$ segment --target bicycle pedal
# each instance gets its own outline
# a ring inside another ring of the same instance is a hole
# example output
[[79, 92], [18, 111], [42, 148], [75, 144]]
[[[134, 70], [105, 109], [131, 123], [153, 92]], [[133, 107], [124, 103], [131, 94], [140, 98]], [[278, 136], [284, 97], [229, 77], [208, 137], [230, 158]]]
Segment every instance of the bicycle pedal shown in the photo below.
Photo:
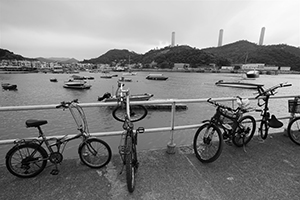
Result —
[[59, 174], [59, 170], [55, 169], [54, 169], [49, 173], [52, 175], [58, 175]]
[[232, 146], [232, 142], [231, 139], [227, 138], [229, 139], [224, 140], [224, 141], [228, 146]]

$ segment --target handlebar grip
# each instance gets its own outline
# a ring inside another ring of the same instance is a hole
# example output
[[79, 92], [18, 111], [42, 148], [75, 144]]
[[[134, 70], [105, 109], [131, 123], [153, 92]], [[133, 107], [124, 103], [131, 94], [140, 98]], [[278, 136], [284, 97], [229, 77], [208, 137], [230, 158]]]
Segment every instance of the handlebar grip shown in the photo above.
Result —
[[292, 86], [292, 84], [285, 84], [281, 87], [287, 87]]

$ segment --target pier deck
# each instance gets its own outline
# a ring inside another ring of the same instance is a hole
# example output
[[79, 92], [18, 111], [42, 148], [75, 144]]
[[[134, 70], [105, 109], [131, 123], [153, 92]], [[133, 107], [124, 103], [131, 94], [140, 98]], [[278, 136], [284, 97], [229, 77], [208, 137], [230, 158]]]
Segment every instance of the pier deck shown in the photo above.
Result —
[[140, 167], [137, 176], [137, 183], [135, 191], [131, 194], [127, 191], [125, 172], [119, 174], [121, 168], [119, 156], [115, 155], [109, 165], [102, 169], [91, 169], [81, 164], [78, 159], [72, 160], [64, 160], [60, 168], [60, 172], [57, 176], [49, 175], [52, 167], [46, 168], [38, 177], [27, 179], [20, 179], [10, 174], [2, 164], [0, 168], [0, 199], [11, 200], [60, 200], [80, 200], [84, 199], [119, 200], [135, 199], [144, 200], [194, 199], [229, 200], [241, 199], [248, 200], [269, 199], [292, 200], [300, 199], [300, 147], [292, 143], [289, 138], [280, 133], [274, 134], [262, 143], [255, 137], [249, 144], [245, 152], [240, 148], [225, 145], [223, 152], [218, 160], [210, 164], [202, 164], [197, 160], [190, 147], [178, 147], [175, 154], [167, 154], [165, 149], [160, 150], [146, 151], [139, 152]]

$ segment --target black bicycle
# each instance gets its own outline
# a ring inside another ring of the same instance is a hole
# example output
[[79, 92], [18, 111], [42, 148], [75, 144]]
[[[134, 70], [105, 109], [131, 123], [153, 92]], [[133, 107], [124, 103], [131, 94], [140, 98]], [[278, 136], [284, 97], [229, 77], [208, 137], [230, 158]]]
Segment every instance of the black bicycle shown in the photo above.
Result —
[[269, 102], [270, 96], [272, 96], [276, 94], [276, 90], [279, 88], [292, 86], [292, 84], [285, 83], [281, 83], [267, 89], [265, 89], [261, 86], [257, 88], [258, 90], [258, 95], [254, 98], [258, 99], [257, 105], [264, 108], [260, 109], [255, 109], [256, 112], [260, 112], [262, 117], [259, 128], [259, 132], [262, 139], [264, 140], [267, 138], [270, 126], [272, 128], [281, 128], [283, 125], [283, 123], [277, 119], [275, 115], [271, 115], [269, 111]]
[[244, 113], [248, 112], [246, 107], [249, 105], [244, 105], [243, 100], [242, 98], [238, 97], [237, 101], [241, 104], [235, 109], [225, 106], [213, 101], [210, 98], [206, 101], [217, 107], [214, 116], [209, 120], [205, 120], [201, 123], [204, 123], [197, 131], [194, 136], [193, 145], [194, 152], [196, 156], [201, 162], [206, 163], [210, 163], [216, 160], [220, 155], [222, 151], [223, 147], [223, 140], [231, 142], [238, 147], [244, 146], [250, 141], [254, 134], [256, 126], [255, 120], [252, 116], [248, 115], [243, 116]]
[[120, 173], [122, 173], [124, 165], [126, 168], [126, 175], [127, 185], [128, 191], [132, 193], [134, 191], [136, 183], [136, 175], [139, 165], [137, 154], [137, 141], [138, 134], [144, 132], [144, 127], [139, 127], [135, 132], [133, 122], [139, 121], [146, 117], [147, 113], [147, 109], [141, 105], [135, 105], [137, 106], [130, 105], [129, 90], [124, 90], [123, 88], [124, 84], [117, 83], [120, 88], [119, 105], [114, 109], [112, 114], [115, 119], [119, 121], [124, 122], [123, 125], [124, 132], [122, 134], [120, 143], [119, 148], [119, 152], [123, 165], [122, 169]]
[[299, 102], [300, 96], [298, 96], [299, 97], [295, 97], [293, 100], [289, 100], [288, 102], [289, 108], [289, 112], [292, 114], [292, 118], [288, 125], [287, 130], [287, 132], [289, 137], [295, 144], [300, 145], [300, 116], [295, 116], [296, 113], [300, 113], [300, 100]]
[[[72, 140], [80, 138], [83, 139], [78, 148], [79, 159], [86, 165], [92, 168], [100, 168], [108, 164], [111, 159], [112, 153], [109, 145], [102, 140], [94, 137], [90, 137], [88, 129], [86, 117], [82, 107], [78, 105], [78, 100], [74, 100], [70, 102], [62, 102], [57, 108], [69, 109], [77, 125], [79, 133], [73, 136], [66, 135], [60, 138], [53, 137], [47, 138], [42, 131], [41, 126], [49, 123], [45, 120], [40, 120], [30, 119], [26, 121], [26, 127], [33, 127], [37, 128], [39, 134], [38, 139], [20, 139], [15, 141], [15, 146], [10, 149], [6, 155], [6, 166], [9, 172], [18, 177], [25, 178], [34, 177], [43, 171], [47, 164], [48, 159], [55, 167], [51, 172], [52, 175], [57, 175], [59, 172], [57, 165], [63, 161], [63, 152], [67, 143]], [[46, 149], [41, 145], [45, 144]], [[45, 150], [48, 149], [48, 152]]]

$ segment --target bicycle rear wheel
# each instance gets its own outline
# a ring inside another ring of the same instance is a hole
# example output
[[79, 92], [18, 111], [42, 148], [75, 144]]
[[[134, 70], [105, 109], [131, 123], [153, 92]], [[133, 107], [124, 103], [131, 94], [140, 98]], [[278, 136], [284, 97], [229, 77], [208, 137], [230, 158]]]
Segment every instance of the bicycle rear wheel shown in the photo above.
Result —
[[127, 136], [126, 143], [126, 152], [125, 156], [126, 168], [126, 173], [127, 187], [129, 192], [131, 193], [134, 191], [136, 182], [135, 176], [136, 172], [136, 168], [134, 163], [136, 154], [136, 152], [133, 147], [132, 138], [129, 136]]
[[221, 131], [218, 127], [212, 124], [207, 123], [199, 127], [199, 128], [195, 134], [193, 142], [194, 153], [199, 160], [204, 163], [210, 163], [216, 160], [220, 155], [222, 151], [223, 145], [223, 139]]
[[25, 178], [30, 178], [35, 176], [42, 172], [46, 166], [47, 162], [48, 154], [45, 150], [44, 148], [37, 144], [33, 143], [25, 143], [23, 144], [14, 146], [12, 149], [10, 149], [6, 155], [6, 166], [9, 172], [14, 175], [18, 177]]
[[88, 139], [79, 145], [78, 151], [80, 159], [84, 164], [92, 168], [99, 168], [103, 167], [109, 163], [111, 159], [112, 155], [111, 149], [109, 145], [107, 143], [100, 139], [96, 138], [90, 138]]
[[[141, 120], [145, 118], [146, 117], [148, 112], [144, 105], [130, 105], [130, 121], [132, 122], [136, 122]], [[112, 114], [115, 119], [119, 121], [124, 122], [125, 121], [126, 111], [126, 107], [120, 105], [113, 110]]]
[[267, 121], [263, 121], [263, 119], [260, 124], [260, 130], [259, 128], [261, 138], [264, 140], [267, 138], [268, 134], [269, 126]]
[[289, 137], [295, 144], [300, 145], [300, 117], [296, 117], [298, 118], [294, 118], [291, 122], [290, 121], [287, 128], [287, 132]]
[[241, 147], [246, 144], [249, 143], [253, 136], [255, 132], [256, 128], [256, 123], [255, 119], [251, 116], [247, 115], [249, 116], [244, 116], [239, 119], [237, 123], [238, 123], [237, 127], [232, 139], [234, 145], [238, 146], [236, 147]]

